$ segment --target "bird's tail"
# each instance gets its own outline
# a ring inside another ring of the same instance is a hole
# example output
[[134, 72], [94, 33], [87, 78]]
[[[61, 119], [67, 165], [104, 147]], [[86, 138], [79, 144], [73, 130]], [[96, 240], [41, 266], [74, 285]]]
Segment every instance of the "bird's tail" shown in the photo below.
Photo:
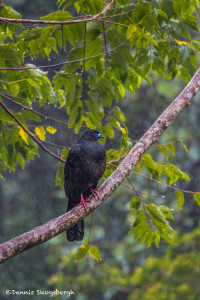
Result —
[[66, 233], [67, 240], [70, 242], [75, 241], [81, 241], [83, 239], [84, 235], [84, 221], [82, 220], [75, 225], [67, 230]]
[[[84, 235], [84, 221], [82, 220], [75, 225], [67, 230], [66, 233], [67, 240], [70, 242], [77, 241], [81, 241], [83, 239]], [[74, 208], [76, 206], [76, 202], [73, 200], [75, 199], [79, 200], [77, 202], [79, 203], [80, 194], [77, 194], [77, 195], [70, 197], [69, 196], [69, 200], [67, 208], [67, 212]]]

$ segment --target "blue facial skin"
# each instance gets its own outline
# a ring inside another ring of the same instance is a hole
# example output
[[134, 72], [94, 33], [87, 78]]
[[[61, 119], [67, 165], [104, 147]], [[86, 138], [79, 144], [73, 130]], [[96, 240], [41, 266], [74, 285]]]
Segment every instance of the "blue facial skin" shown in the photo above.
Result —
[[102, 134], [98, 133], [95, 133], [94, 138], [96, 139], [103, 138]]

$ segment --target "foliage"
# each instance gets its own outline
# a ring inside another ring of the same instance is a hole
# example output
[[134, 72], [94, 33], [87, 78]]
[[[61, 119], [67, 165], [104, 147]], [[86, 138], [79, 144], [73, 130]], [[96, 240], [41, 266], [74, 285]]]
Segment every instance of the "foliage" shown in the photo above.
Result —
[[[85, 299], [84, 296], [87, 295], [87, 299], [91, 299], [95, 295], [101, 295], [101, 299], [115, 299], [120, 291], [121, 293], [121, 299], [128, 299], [132, 300], [141, 299], [149, 300], [154, 299], [190, 299], [197, 300], [199, 293], [199, 284], [198, 279], [200, 275], [199, 265], [200, 261], [199, 247], [200, 239], [200, 230], [197, 229], [190, 233], [180, 236], [176, 235], [176, 246], [171, 246], [165, 255], [156, 258], [151, 255], [147, 258], [142, 266], [135, 265], [138, 250], [136, 244], [133, 248], [129, 247], [125, 251], [123, 244], [128, 242], [124, 240], [122, 243], [116, 245], [114, 256], [119, 250], [121, 254], [121, 264], [120, 261], [110, 264], [106, 261], [94, 264], [89, 260], [83, 260], [78, 264], [72, 264], [76, 255], [76, 251], [74, 247], [66, 256], [63, 256], [59, 264], [59, 269], [57, 273], [53, 275], [49, 281], [54, 287], [61, 290], [71, 288], [77, 292], [76, 299]], [[127, 264], [128, 270], [122, 268]], [[94, 271], [98, 268], [98, 272]], [[62, 299], [58, 297], [55, 299]]]
[[[139, 0], [135, 3], [118, 0], [112, 8], [106, 11], [99, 21], [100, 13], [107, 3], [106, 1], [58, 1], [58, 10], [41, 17], [39, 21], [47, 21], [45, 25], [34, 27], [30, 27], [20, 23], [21, 15], [10, 7], [5, 5], [1, 10], [1, 17], [19, 19], [19, 23], [1, 22], [0, 27], [1, 56], [0, 65], [1, 72], [0, 77], [1, 99], [0, 106], [0, 159], [0, 168], [2, 172], [7, 168], [13, 172], [18, 162], [23, 169], [26, 163], [39, 153], [37, 143], [48, 141], [52, 135], [58, 133], [57, 127], [60, 120], [50, 118], [54, 125], [46, 125], [45, 120], [49, 117], [41, 112], [46, 103], [50, 103], [56, 111], [64, 108], [66, 112], [64, 125], [70, 133], [74, 127], [76, 135], [82, 127], [98, 128], [109, 141], [119, 136], [119, 147], [108, 151], [108, 164], [104, 179], [111, 174], [121, 160], [129, 151], [133, 143], [130, 138], [126, 123], [126, 117], [120, 108], [126, 93], [133, 95], [135, 91], [144, 81], [148, 84], [152, 84], [151, 79], [155, 76], [163, 77], [167, 80], [180, 77], [187, 83], [191, 77], [191, 73], [197, 69], [197, 55], [200, 48], [200, 40], [194, 37], [199, 30], [197, 15], [199, 15], [198, 1], [173, 1], [168, 0], [147, 2]], [[165, 205], [156, 205], [155, 203], [143, 204], [141, 198], [131, 200], [131, 209], [134, 209], [132, 226], [130, 231], [149, 247], [153, 242], [158, 246], [161, 237], [170, 243], [173, 243], [174, 232], [168, 219], [173, 219], [170, 209]], [[189, 176], [176, 165], [161, 159], [155, 160], [152, 154], [148, 153], [144, 155], [141, 161], [137, 166], [138, 170], [146, 172], [161, 185], [164, 181], [169, 187], [179, 180], [190, 181]], [[170, 142], [165, 145], [157, 145], [158, 153], [162, 153], [165, 159], [169, 159], [170, 155], [176, 156], [176, 149], [174, 143]], [[59, 162], [55, 183], [63, 189], [63, 163]], [[39, 61], [47, 60], [51, 61], [62, 52], [59, 63], [46, 66], [37, 66]], [[182, 191], [175, 190], [179, 208], [182, 209], [184, 198]], [[85, 242], [87, 252], [91, 254], [99, 250], [95, 250]], [[75, 9], [78, 17], [75, 23], [71, 11], [71, 5]], [[64, 149], [61, 154], [62, 159], [67, 156], [68, 150]], [[39, 101], [39, 112], [34, 109], [35, 101]], [[195, 194], [193, 199], [199, 204], [199, 194]], [[50, 75], [45, 70], [50, 68], [55, 71]], [[88, 15], [94, 15], [92, 20], [87, 21]], [[186, 150], [186, 146], [181, 142]]]
[[[32, 134], [37, 138], [45, 137], [43, 144], [63, 158], [67, 156], [69, 149], [60, 150], [45, 142], [71, 147], [86, 126], [85, 119], [94, 127], [98, 127], [107, 138], [107, 167], [104, 180], [110, 175], [135, 142], [170, 102], [175, 98], [185, 85], [182, 79], [187, 82], [196, 68], [199, 51], [199, 5], [199, 1], [137, 1], [117, 0], [108, 12], [104, 14], [104, 27], [99, 19], [86, 24], [86, 38], [84, 38], [85, 26], [81, 24], [62, 25], [16, 24], [0, 22], [0, 68], [13, 68], [36, 67], [36, 69], [0, 70], [0, 92], [15, 100], [17, 105], [1, 96], [1, 100]], [[76, 261], [79, 244], [67, 244], [65, 234], [59, 236], [12, 259], [1, 265], [0, 286], [1, 299], [9, 299], [5, 289], [26, 290], [51, 290], [56, 287], [61, 290], [74, 289], [76, 300], [91, 299], [125, 299], [133, 297], [144, 299], [180, 298], [195, 299], [198, 288], [199, 242], [198, 231], [177, 239], [173, 232], [166, 230], [168, 226], [187, 232], [199, 225], [199, 194], [184, 193], [184, 204], [181, 190], [199, 191], [199, 139], [193, 139], [198, 135], [199, 113], [199, 98], [195, 99], [190, 107], [184, 110], [161, 138], [160, 145], [154, 145], [137, 165], [130, 177], [138, 194], [134, 190], [128, 181], [124, 182], [106, 202], [95, 211], [92, 227], [88, 216], [85, 221], [85, 237], [91, 237], [88, 243], [90, 247], [98, 247], [102, 261], [97, 262], [88, 251], [83, 259]], [[6, 180], [0, 182], [0, 231], [2, 243], [65, 212], [66, 208], [66, 198], [63, 191], [63, 163], [59, 161], [55, 188], [54, 181], [57, 165], [56, 160], [46, 152], [42, 152], [22, 127], [9, 115], [0, 108], [0, 167]], [[34, 19], [67, 20], [89, 18], [88, 14], [97, 14], [110, 2], [100, 1], [59, 1], [58, 12], [51, 14], [55, 8], [55, 1], [4, 1], [18, 8], [22, 15], [7, 6], [1, 10], [0, 17]], [[84, 43], [86, 47], [85, 55], [96, 54], [112, 50], [107, 54], [81, 62], [65, 63], [84, 57]], [[174, 244], [165, 255], [168, 244], [162, 236], [165, 232]], [[141, 224], [133, 224], [141, 213]], [[159, 239], [161, 235], [158, 249], [155, 244]], [[53, 131], [49, 126], [58, 130], [53, 135]], [[54, 118], [66, 124], [54, 122]], [[16, 174], [8, 172], [16, 169]], [[183, 208], [180, 212], [176, 204]], [[50, 299], [43, 294], [42, 299]], [[144, 248], [151, 243], [151, 248]], [[32, 299], [39, 299], [36, 294]], [[68, 101], [73, 104], [72, 110]], [[171, 188], [165, 185], [172, 183]], [[84, 74], [84, 88], [82, 88]], [[51, 66], [62, 63], [56, 67]]]
[[163, 257], [158, 258], [148, 257], [143, 266], [144, 267], [138, 267], [132, 277], [133, 283], [135, 288], [132, 294], [129, 298], [131, 300], [135, 300], [139, 298], [145, 299], [161, 299], [165, 300], [172, 299], [189, 299], [194, 300], [198, 299], [199, 292], [198, 289], [198, 278], [200, 275], [199, 265], [200, 261], [199, 251], [198, 251], [200, 239], [200, 230], [198, 229], [193, 232], [182, 237], [178, 238], [176, 247], [169, 248], [166, 255]]

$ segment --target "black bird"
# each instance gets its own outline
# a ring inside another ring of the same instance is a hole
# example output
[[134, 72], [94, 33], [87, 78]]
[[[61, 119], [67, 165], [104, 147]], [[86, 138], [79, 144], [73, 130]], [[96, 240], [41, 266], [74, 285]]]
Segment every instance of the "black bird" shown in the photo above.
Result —
[[[106, 152], [104, 146], [97, 140], [104, 137], [98, 130], [94, 129], [87, 129], [77, 143], [71, 149], [68, 155], [65, 166], [64, 173], [65, 177], [64, 184], [65, 188], [65, 192], [68, 198], [68, 204], [67, 211], [69, 211], [76, 206], [82, 204], [86, 210], [85, 201], [91, 194], [99, 196], [96, 190], [96, 188], [99, 180], [103, 175], [106, 165]], [[75, 241], [73, 240], [82, 241], [84, 234], [84, 222], [82, 219], [81, 221], [66, 231], [66, 234], [68, 241]]]

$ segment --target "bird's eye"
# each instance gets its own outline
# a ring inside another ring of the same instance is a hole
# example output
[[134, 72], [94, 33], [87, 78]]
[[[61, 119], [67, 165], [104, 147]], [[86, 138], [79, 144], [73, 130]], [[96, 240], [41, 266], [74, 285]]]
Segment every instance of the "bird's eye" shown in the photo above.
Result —
[[93, 136], [91, 137], [95, 137], [95, 133], [90, 134]]

